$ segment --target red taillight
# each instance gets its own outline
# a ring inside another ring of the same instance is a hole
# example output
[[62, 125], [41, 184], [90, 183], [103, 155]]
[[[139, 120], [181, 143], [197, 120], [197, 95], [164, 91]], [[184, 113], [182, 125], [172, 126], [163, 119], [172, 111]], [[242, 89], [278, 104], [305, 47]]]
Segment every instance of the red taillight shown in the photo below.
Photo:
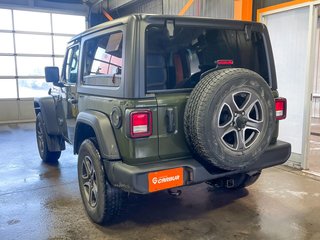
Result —
[[229, 60], [223, 59], [221, 60], [217, 60], [216, 63], [218, 66], [229, 65], [233, 65], [234, 64], [233, 60]]
[[287, 100], [284, 98], [276, 98], [275, 101], [276, 120], [281, 120], [286, 118], [287, 110]]
[[145, 137], [153, 135], [152, 134], [152, 112], [147, 110], [142, 110], [144, 111], [131, 112], [130, 117], [130, 136], [133, 138]]

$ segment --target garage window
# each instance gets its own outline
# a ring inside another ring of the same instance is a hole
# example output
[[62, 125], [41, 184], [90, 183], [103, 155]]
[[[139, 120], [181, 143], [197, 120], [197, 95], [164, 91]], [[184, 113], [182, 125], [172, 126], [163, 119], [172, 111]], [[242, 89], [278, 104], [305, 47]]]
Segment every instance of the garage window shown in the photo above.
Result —
[[28, 98], [46, 96], [51, 85], [45, 82], [44, 75], [44, 66], [57, 66], [61, 68], [68, 41], [76, 34], [85, 30], [85, 17], [81, 16], [31, 11], [24, 11], [8, 9], [0, 9], [0, 80], [1, 86], [0, 95], [0, 99], [13, 98]]

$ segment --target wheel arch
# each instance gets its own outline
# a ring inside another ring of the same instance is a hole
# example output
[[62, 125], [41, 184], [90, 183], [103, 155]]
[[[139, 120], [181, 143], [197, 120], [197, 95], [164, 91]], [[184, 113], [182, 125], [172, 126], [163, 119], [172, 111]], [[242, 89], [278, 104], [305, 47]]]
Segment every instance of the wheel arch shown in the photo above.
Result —
[[110, 121], [107, 115], [97, 111], [90, 110], [86, 111], [80, 112], [77, 118], [76, 123], [74, 141], [74, 154], [78, 154], [81, 143], [86, 139], [94, 137], [97, 139], [97, 144], [98, 144], [101, 156], [104, 158], [112, 160], [116, 160], [120, 159], [120, 154]]

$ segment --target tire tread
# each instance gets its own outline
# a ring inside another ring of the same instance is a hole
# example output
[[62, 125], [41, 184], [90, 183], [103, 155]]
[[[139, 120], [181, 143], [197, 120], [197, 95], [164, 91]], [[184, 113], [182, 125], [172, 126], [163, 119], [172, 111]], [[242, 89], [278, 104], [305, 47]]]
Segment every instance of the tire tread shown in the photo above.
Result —
[[203, 77], [193, 90], [187, 102], [185, 110], [184, 119], [184, 129], [186, 141], [190, 148], [193, 154], [195, 154], [196, 158], [201, 161], [212, 166], [220, 168], [227, 170], [233, 170], [232, 168], [220, 162], [218, 166], [214, 158], [210, 152], [212, 150], [207, 148], [205, 142], [207, 133], [204, 128], [206, 118], [205, 118], [203, 113], [206, 111], [207, 103], [211, 99], [213, 92], [218, 91], [226, 82], [225, 80], [228, 76], [238, 74], [247, 74], [252, 75], [258, 78], [262, 79], [260, 75], [250, 70], [241, 68], [230, 68], [226, 69], [223, 69], [212, 72]]
[[[61, 151], [50, 151], [48, 148], [48, 144], [45, 137], [44, 135], [44, 152], [42, 156], [39, 149], [39, 152], [40, 156], [43, 161], [43, 162], [50, 163], [56, 163], [59, 159], [61, 155]], [[39, 126], [42, 130], [43, 135], [47, 134], [45, 129], [41, 112], [39, 112], [36, 117], [36, 125], [40, 124], [39, 125]]]
[[104, 169], [103, 164], [101, 161], [101, 156], [99, 152], [97, 142], [95, 138], [86, 139], [81, 145], [79, 152], [79, 157], [84, 148], [89, 148], [89, 152], [92, 151], [96, 154], [97, 159], [99, 159], [102, 173], [104, 180], [103, 180], [105, 188], [104, 189], [104, 207], [101, 213], [99, 213], [102, 217], [96, 219], [90, 215], [87, 209], [86, 209], [90, 218], [95, 222], [99, 224], [111, 224], [118, 221], [126, 212], [126, 206], [127, 196], [125, 192], [118, 188], [114, 187], [109, 183], [106, 175]]

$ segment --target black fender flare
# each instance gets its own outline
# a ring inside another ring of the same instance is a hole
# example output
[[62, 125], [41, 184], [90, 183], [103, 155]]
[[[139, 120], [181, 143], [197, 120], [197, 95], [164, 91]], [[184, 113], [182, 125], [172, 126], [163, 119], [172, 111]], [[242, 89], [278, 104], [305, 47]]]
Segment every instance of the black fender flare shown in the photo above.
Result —
[[62, 106], [63, 105], [56, 102], [53, 96], [49, 96], [47, 97], [35, 98], [34, 103], [35, 112], [36, 116], [39, 112], [42, 112], [42, 116], [47, 134], [50, 135], [67, 136], [67, 125], [65, 117], [65, 114]]
[[91, 136], [83, 136], [82, 129], [80, 129], [84, 126], [88, 126], [92, 129], [97, 140], [97, 144], [98, 144], [101, 156], [103, 158], [111, 160], [117, 160], [121, 159], [120, 154], [113, 130], [109, 117], [103, 113], [96, 111], [90, 110], [86, 110], [88, 111], [83, 111], [79, 113], [77, 117], [76, 122], [74, 141], [74, 154], [78, 153], [80, 146], [83, 140], [84, 140], [88, 137], [93, 137]]
[[[41, 117], [46, 132], [45, 133], [46, 140], [48, 145], [48, 149], [51, 151], [60, 151], [65, 150], [65, 136], [67, 136], [67, 127], [65, 118], [62, 106], [57, 107], [55, 101], [51, 95], [47, 97], [35, 98], [34, 103], [35, 114], [38, 115], [41, 111]], [[61, 118], [61, 125], [59, 126], [58, 122], [58, 118]], [[60, 115], [58, 115], [62, 117], [58, 117], [57, 110]]]

